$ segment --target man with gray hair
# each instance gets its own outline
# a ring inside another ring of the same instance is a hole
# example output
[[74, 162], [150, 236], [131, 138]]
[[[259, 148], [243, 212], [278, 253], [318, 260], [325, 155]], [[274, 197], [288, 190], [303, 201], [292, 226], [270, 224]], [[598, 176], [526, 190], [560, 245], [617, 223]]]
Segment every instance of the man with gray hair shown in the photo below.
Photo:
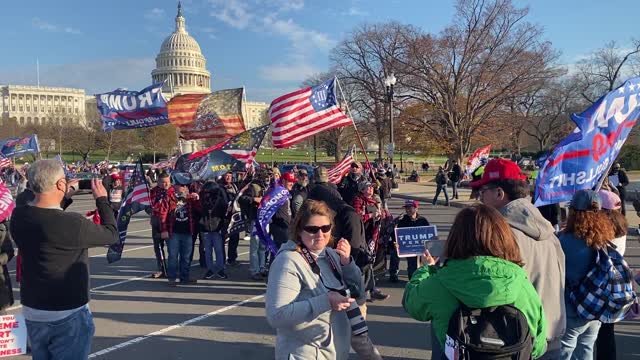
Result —
[[75, 191], [68, 189], [69, 183], [59, 162], [52, 160], [38, 160], [28, 169], [29, 187], [36, 197], [28, 203], [14, 209], [10, 225], [10, 231], [19, 248], [23, 261], [23, 272], [21, 284], [21, 300], [34, 359], [86, 359], [90, 352], [91, 342], [95, 329], [89, 306], [89, 287], [88, 248], [110, 245], [118, 240], [116, 220], [107, 200], [107, 193], [99, 178], [91, 181], [93, 195], [102, 224], [95, 224], [78, 213], [64, 212], [60, 205], [66, 194]]

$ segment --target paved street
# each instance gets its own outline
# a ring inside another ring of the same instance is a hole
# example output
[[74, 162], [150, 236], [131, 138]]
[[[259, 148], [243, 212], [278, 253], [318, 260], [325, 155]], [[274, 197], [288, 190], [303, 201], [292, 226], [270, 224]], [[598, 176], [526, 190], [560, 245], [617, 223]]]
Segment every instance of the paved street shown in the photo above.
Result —
[[[264, 319], [264, 283], [247, 280], [248, 242], [241, 240], [239, 251], [242, 265], [228, 270], [229, 280], [201, 280], [197, 285], [169, 288], [165, 280], [155, 280], [148, 277], [155, 265], [147, 216], [134, 217], [130, 226], [129, 237], [122, 261], [108, 266], [105, 257], [106, 249], [90, 250], [92, 299], [90, 306], [95, 317], [96, 329], [91, 359], [177, 359], [213, 357], [217, 359], [273, 359], [274, 332]], [[430, 359], [429, 325], [407, 318], [400, 304], [403, 284], [393, 285], [383, 280], [378, 284], [392, 296], [389, 300], [370, 304], [368, 321], [372, 339], [378, 346], [386, 359]], [[621, 359], [640, 358], [640, 349], [634, 345], [640, 335], [640, 323], [624, 323], [617, 327]], [[457, 208], [421, 204], [421, 213], [438, 226], [442, 235], [446, 237]], [[81, 212], [94, 209], [88, 194], [77, 198], [70, 210]], [[635, 240], [628, 245], [628, 260], [636, 266], [640, 265], [638, 244]], [[402, 199], [391, 199], [391, 212], [397, 216], [401, 211]], [[197, 265], [191, 269], [198, 277], [204, 272]], [[407, 280], [404, 271], [400, 279]], [[11, 312], [20, 311], [17, 305]], [[29, 359], [28, 355], [16, 359]]]

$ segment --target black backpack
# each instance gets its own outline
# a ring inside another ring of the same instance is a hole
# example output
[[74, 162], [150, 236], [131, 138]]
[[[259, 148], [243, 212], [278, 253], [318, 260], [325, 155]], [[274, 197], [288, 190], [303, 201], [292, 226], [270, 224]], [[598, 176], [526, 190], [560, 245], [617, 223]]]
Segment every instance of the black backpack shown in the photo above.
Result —
[[532, 359], [533, 341], [526, 318], [522, 312], [511, 305], [505, 305], [494, 307], [478, 309], [470, 309], [463, 304], [454, 312], [449, 321], [445, 344], [444, 359], [470, 359], [475, 360], [502, 359], [525, 360]]

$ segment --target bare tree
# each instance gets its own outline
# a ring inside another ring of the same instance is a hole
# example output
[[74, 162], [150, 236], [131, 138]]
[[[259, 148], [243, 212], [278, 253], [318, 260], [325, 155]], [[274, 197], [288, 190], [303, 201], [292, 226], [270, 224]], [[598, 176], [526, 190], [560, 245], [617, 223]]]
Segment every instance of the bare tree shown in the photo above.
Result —
[[602, 48], [595, 51], [578, 64], [578, 72], [576, 76], [580, 89], [581, 96], [590, 103], [596, 102], [600, 97], [616, 88], [629, 76], [639, 69], [633, 69], [640, 59], [640, 40], [636, 40], [630, 48], [622, 48], [614, 41], [609, 42]]
[[431, 136], [440, 137], [454, 145], [451, 157], [460, 161], [469, 151], [474, 137], [482, 127], [500, 114], [511, 100], [525, 94], [540, 83], [557, 76], [559, 72], [551, 66], [557, 55], [552, 49], [549, 43], [541, 40], [542, 32], [540, 28], [525, 21], [529, 9], [514, 8], [510, 0], [459, 0], [454, 23], [438, 35], [422, 34], [407, 40], [410, 45], [406, 72], [403, 81], [409, 95], [416, 100], [430, 105], [430, 114], [422, 119], [422, 126]]
[[154, 153], [159, 152], [169, 154], [176, 148], [177, 136], [176, 127], [171, 124], [167, 124], [165, 125], [152, 127], [141, 129], [142, 143], [145, 149]]
[[403, 64], [406, 60], [408, 47], [405, 40], [415, 36], [419, 32], [412, 26], [392, 22], [383, 24], [364, 25], [357, 28], [340, 44], [332, 51], [331, 61], [337, 72], [339, 78], [345, 86], [349, 88], [351, 107], [358, 124], [364, 125], [358, 128], [375, 136], [379, 145], [378, 157], [382, 159], [382, 152], [389, 126], [388, 107], [384, 82], [385, 78], [393, 72], [399, 79], [398, 88], [402, 85]]

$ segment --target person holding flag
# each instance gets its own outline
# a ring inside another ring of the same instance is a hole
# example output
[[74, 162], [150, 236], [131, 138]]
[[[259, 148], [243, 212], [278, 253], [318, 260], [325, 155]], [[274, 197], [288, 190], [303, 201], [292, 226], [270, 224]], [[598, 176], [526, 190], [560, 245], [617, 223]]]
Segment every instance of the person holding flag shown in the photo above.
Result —
[[155, 278], [167, 277], [166, 266], [167, 268], [164, 246], [165, 248], [165, 241], [168, 240], [168, 233], [163, 225], [166, 221], [170, 206], [170, 200], [175, 196], [173, 187], [171, 186], [170, 175], [164, 171], [158, 178], [157, 186], [151, 189], [150, 196], [150, 206], [148, 210], [151, 216], [150, 222], [155, 255], [157, 263], [157, 271], [151, 275]]

